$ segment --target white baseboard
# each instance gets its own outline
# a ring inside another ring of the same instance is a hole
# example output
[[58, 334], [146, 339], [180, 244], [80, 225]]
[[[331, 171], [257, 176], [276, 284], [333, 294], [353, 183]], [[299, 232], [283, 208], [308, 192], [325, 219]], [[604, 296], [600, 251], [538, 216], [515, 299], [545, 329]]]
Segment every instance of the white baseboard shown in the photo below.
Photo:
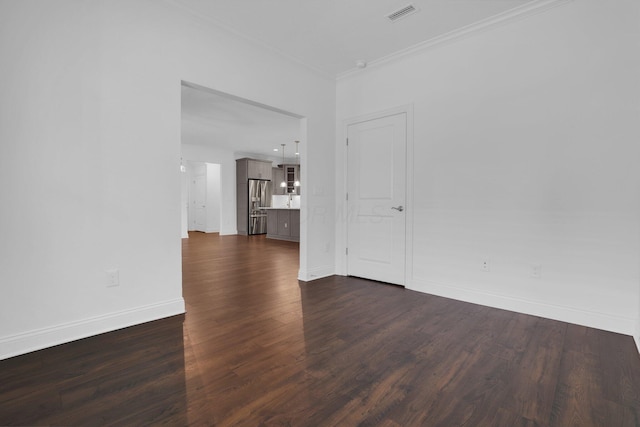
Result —
[[0, 338], [0, 360], [61, 344], [147, 322], [184, 313], [185, 309], [184, 298], [177, 299], [107, 314], [51, 327], [34, 330], [19, 334]]
[[570, 307], [515, 298], [504, 295], [487, 293], [458, 286], [441, 284], [413, 279], [411, 289], [422, 292], [458, 300], [546, 318], [632, 336], [636, 337], [636, 319], [629, 318], [606, 313], [597, 312]]
[[328, 266], [324, 266], [312, 268], [305, 271], [300, 270], [298, 276], [298, 280], [307, 282], [330, 276], [335, 275], [334, 266], [329, 264]]

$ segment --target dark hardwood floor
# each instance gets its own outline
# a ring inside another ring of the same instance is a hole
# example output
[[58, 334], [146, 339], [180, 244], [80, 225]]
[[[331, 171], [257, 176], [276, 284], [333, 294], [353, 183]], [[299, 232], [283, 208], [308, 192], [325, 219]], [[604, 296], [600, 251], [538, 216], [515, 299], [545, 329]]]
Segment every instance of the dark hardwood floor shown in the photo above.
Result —
[[184, 293], [188, 314], [149, 323], [0, 361], [0, 425], [77, 425], [364, 426], [638, 426], [640, 418], [640, 359], [631, 337], [422, 294], [396, 287], [354, 278], [332, 277], [305, 284], [296, 281], [298, 244], [255, 237], [205, 235], [194, 232], [183, 244]]

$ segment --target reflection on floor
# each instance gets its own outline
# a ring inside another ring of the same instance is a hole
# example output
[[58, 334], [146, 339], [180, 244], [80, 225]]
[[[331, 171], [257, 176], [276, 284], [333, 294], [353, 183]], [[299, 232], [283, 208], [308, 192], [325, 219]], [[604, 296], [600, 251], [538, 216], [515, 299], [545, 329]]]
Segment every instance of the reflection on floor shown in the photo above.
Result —
[[0, 362], [0, 425], [22, 424], [91, 425], [166, 425], [417, 426], [496, 426], [639, 425], [640, 391], [640, 361], [631, 337], [441, 298], [355, 278], [332, 277], [308, 283], [297, 282], [298, 243], [268, 240], [261, 236], [224, 236], [195, 233], [183, 241], [183, 278], [188, 314], [117, 331]]

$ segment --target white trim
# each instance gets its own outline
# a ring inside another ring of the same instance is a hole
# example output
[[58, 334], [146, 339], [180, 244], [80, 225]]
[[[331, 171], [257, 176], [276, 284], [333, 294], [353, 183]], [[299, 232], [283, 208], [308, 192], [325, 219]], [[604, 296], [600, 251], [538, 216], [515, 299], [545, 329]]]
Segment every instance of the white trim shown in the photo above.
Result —
[[346, 209], [347, 204], [345, 199], [348, 187], [347, 174], [347, 154], [348, 152], [346, 144], [347, 134], [347, 121], [336, 120], [336, 136], [335, 161], [335, 173], [336, 177], [335, 184], [335, 209], [334, 260], [336, 274], [345, 276], [347, 275], [345, 250], [347, 243], [347, 234], [346, 223], [348, 216]]
[[334, 275], [334, 267], [330, 265], [325, 266], [317, 267], [310, 269], [306, 271], [300, 270], [298, 274], [298, 280], [302, 281], [307, 282], [327, 277]]
[[504, 24], [536, 14], [544, 12], [553, 8], [574, 1], [572, 0], [535, 0], [493, 16], [429, 39], [375, 60], [368, 62], [366, 69], [355, 68], [337, 75], [337, 80], [351, 76], [360, 73], [372, 68], [386, 63], [395, 61], [401, 58], [436, 47], [442, 46], [464, 38], [472, 36], [483, 31], [487, 31]]
[[50, 327], [38, 329], [15, 335], [0, 338], [0, 360], [84, 338], [163, 318], [185, 313], [185, 305], [183, 297], [167, 301], [94, 317]]
[[414, 108], [413, 104], [405, 105], [406, 121], [406, 162], [405, 166], [406, 170], [406, 197], [405, 201], [406, 205], [405, 216], [406, 220], [405, 229], [405, 287], [412, 287], [413, 279], [413, 246], [414, 205], [414, 184], [415, 180], [414, 169]]
[[342, 163], [343, 173], [342, 188], [336, 183], [338, 189], [336, 199], [336, 208], [344, 214], [339, 215], [340, 227], [336, 227], [336, 253], [337, 257], [336, 268], [336, 274], [347, 275], [347, 256], [343, 248], [347, 247], [347, 203], [344, 196], [348, 190], [348, 148], [346, 144], [346, 139], [348, 135], [348, 126], [359, 123], [399, 114], [405, 114], [406, 120], [406, 151], [405, 180], [406, 186], [405, 213], [405, 270], [403, 286], [409, 286], [412, 281], [413, 263], [413, 214], [414, 200], [413, 196], [414, 180], [414, 167], [413, 163], [414, 143], [413, 123], [414, 119], [414, 107], [412, 103], [343, 120], [341, 128], [342, 135], [339, 136], [337, 142], [338, 146], [342, 145], [342, 151], [336, 149], [336, 155], [342, 152], [342, 158], [336, 161], [336, 165]]
[[599, 312], [580, 309], [568, 306], [545, 303], [512, 297], [499, 294], [483, 292], [454, 284], [445, 284], [419, 280], [413, 283], [412, 290], [490, 307], [512, 311], [594, 328], [634, 336], [637, 328], [635, 319]]
[[[265, 104], [225, 92], [214, 89], [191, 82], [183, 80], [181, 80], [181, 86], [186, 87], [211, 94], [230, 100], [268, 110], [273, 112], [291, 117], [297, 119], [304, 119], [305, 117], [295, 113], [280, 109], [271, 105]], [[233, 154], [245, 154], [250, 155], [251, 153], [237, 152]], [[210, 163], [208, 162], [200, 162], [203, 163]]]
[[299, 153], [300, 167], [299, 171], [304, 190], [300, 196], [300, 218], [299, 253], [298, 257], [299, 265], [299, 272], [298, 277], [301, 281], [303, 276], [302, 272], [306, 272], [310, 263], [308, 259], [309, 247], [308, 243], [309, 230], [307, 218], [308, 212], [308, 196], [311, 186], [308, 185], [308, 154], [314, 150], [309, 150], [308, 131], [308, 119], [303, 117], [299, 121], [299, 130], [300, 142], [299, 147], [300, 151]]

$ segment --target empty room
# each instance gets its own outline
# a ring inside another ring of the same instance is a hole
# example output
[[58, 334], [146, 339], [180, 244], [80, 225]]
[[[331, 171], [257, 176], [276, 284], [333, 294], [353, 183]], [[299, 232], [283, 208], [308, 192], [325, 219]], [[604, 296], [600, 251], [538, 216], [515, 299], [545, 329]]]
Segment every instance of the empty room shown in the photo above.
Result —
[[[630, 0], [386, 0], [327, 2], [309, 0], [0, 0], [0, 425], [546, 426], [640, 426], [640, 3]], [[203, 207], [195, 192], [216, 187], [208, 225], [188, 209]], [[290, 133], [274, 137], [248, 118], [285, 123]], [[260, 181], [271, 197], [251, 196], [251, 180]], [[218, 109], [202, 108], [213, 99]]]

